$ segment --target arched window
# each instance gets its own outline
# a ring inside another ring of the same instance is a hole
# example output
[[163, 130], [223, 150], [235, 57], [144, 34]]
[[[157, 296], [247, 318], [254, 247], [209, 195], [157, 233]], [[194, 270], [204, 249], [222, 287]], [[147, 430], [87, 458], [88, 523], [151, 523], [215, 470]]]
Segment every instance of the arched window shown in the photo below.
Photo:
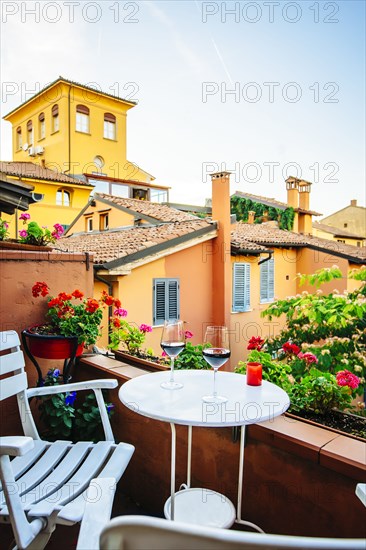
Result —
[[116, 118], [113, 114], [109, 113], [105, 113], [104, 116], [104, 138], [114, 140], [116, 139]]
[[31, 120], [30, 119], [27, 123], [27, 139], [28, 145], [32, 145], [33, 143], [33, 125]]
[[39, 122], [38, 135], [39, 139], [41, 139], [45, 138], [45, 115], [43, 111], [39, 116], [38, 118]]
[[78, 104], [76, 108], [76, 131], [77, 131], [85, 133], [89, 133], [89, 108], [83, 105]]
[[71, 203], [71, 197], [70, 192], [61, 188], [57, 190], [56, 197], [56, 205], [68, 207]]
[[23, 143], [22, 142], [22, 131], [20, 126], [19, 126], [16, 131], [16, 138], [17, 148], [18, 150], [22, 148]]
[[59, 131], [59, 108], [57, 104], [54, 104], [52, 108], [52, 132], [56, 132]]

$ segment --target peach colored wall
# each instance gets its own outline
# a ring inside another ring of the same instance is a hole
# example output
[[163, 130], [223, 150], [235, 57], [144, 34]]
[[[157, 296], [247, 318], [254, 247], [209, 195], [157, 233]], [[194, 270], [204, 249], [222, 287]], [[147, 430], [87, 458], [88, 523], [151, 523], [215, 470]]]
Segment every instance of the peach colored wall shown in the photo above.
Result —
[[187, 322], [186, 328], [193, 333], [192, 343], [197, 344], [202, 342], [204, 338], [206, 326], [212, 322], [212, 303], [215, 299], [215, 290], [212, 285], [212, 256], [210, 253], [209, 243], [207, 242], [182, 251], [177, 254], [168, 256], [165, 261], [166, 267], [166, 277], [172, 278], [176, 277], [180, 278], [181, 319]]
[[[275, 318], [271, 321], [266, 317], [261, 317], [261, 313], [271, 304], [267, 303], [260, 304], [260, 267], [258, 264], [260, 258], [256, 256], [238, 256], [232, 258], [232, 263], [239, 262], [243, 262], [250, 263], [251, 269], [250, 311], [239, 313], [231, 313], [231, 320], [230, 327], [232, 336], [231, 345], [232, 356], [231, 357], [231, 368], [234, 369], [239, 361], [244, 359], [248, 356], [247, 345], [248, 340], [253, 336], [259, 336], [266, 338], [276, 335], [282, 327], [284, 320]], [[274, 254], [275, 295], [275, 299], [281, 299], [296, 294], [296, 250], [279, 249], [275, 249]]]
[[[85, 256], [78, 254], [67, 254], [40, 252], [25, 252], [0, 250], [0, 317], [1, 321], [0, 330], [16, 330], [19, 334], [25, 328], [44, 321], [46, 309], [47, 298], [33, 298], [31, 292], [32, 285], [38, 281], [45, 281], [48, 285], [53, 296], [62, 291], [72, 292], [76, 287], [91, 297], [93, 290], [93, 269], [91, 263], [89, 271], [86, 271]], [[11, 399], [0, 403], [0, 435], [19, 433], [18, 412], [15, 399]], [[26, 359], [26, 371], [28, 376], [29, 386], [34, 386], [37, 379], [36, 369], [30, 361]], [[62, 367], [62, 361], [49, 362], [41, 359], [39, 363], [44, 373], [52, 366]]]
[[[312, 274], [319, 269], [330, 268], [334, 265], [338, 266], [342, 272], [344, 278], [331, 281], [332, 282], [321, 285], [321, 289], [325, 295], [336, 289], [340, 292], [342, 292], [347, 289], [347, 275], [349, 268], [348, 260], [333, 256], [331, 252], [327, 253], [322, 252], [305, 248], [298, 250], [297, 259], [297, 272], [304, 274]], [[300, 286], [297, 282], [297, 292], [302, 292], [305, 290], [310, 292], [314, 292], [314, 287], [304, 284], [306, 285]]]
[[86, 231], [86, 223], [85, 218], [91, 216], [93, 219], [93, 230], [99, 230], [100, 224], [100, 213], [104, 213], [108, 212], [109, 222], [109, 227], [114, 228], [122, 226], [134, 226], [134, 216], [126, 213], [116, 208], [112, 208], [108, 205], [100, 201], [96, 201], [96, 206], [89, 206], [86, 212], [79, 218], [71, 229], [70, 233], [82, 232]]

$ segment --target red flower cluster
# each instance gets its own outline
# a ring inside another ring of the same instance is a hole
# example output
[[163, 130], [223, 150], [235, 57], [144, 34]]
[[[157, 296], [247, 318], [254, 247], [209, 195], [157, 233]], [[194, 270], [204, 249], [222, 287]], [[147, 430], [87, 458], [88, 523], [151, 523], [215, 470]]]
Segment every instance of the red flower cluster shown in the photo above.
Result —
[[250, 350], [256, 350], [260, 351], [261, 350], [265, 340], [258, 336], [259, 337], [256, 337], [252, 336], [248, 343], [247, 349]]
[[49, 289], [48, 285], [44, 282], [36, 282], [34, 286], [32, 288], [32, 293], [33, 297], [39, 297], [40, 295], [44, 297], [48, 295], [49, 293]]
[[300, 347], [295, 344], [289, 343], [291, 342], [285, 342], [287, 343], [283, 344], [282, 348], [285, 353], [289, 355], [293, 355], [291, 354], [298, 355], [300, 352]]
[[87, 300], [86, 309], [86, 311], [90, 313], [94, 313], [99, 307], [99, 302], [96, 300], [92, 298], [91, 298]]
[[340, 386], [347, 386], [352, 389], [357, 389], [360, 383], [360, 378], [355, 375], [349, 371], [347, 370], [342, 370], [344, 371], [339, 371], [336, 375], [337, 384]]

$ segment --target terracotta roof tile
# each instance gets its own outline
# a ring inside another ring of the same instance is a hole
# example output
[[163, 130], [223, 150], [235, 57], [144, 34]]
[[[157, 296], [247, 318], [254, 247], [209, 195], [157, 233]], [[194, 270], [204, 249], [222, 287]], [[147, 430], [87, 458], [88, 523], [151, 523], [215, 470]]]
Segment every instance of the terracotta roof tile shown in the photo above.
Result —
[[345, 256], [366, 262], [366, 247], [359, 247], [342, 243], [332, 240], [311, 236], [306, 236], [307, 244], [314, 247], [327, 250], [335, 255], [341, 255]]
[[112, 204], [126, 208], [141, 215], [142, 217], [145, 215], [162, 222], [175, 222], [197, 220], [198, 218], [193, 215], [159, 203], [134, 199], [124, 198], [106, 194], [98, 193], [93, 196], [97, 201], [99, 197]]
[[366, 238], [364, 237], [350, 232], [330, 225], [324, 224], [320, 222], [314, 222], [313, 224], [313, 228], [318, 229], [318, 230], [330, 233], [336, 236], [348, 238], [352, 238], [356, 239], [363, 240]]
[[193, 220], [146, 227], [141, 226], [119, 230], [112, 230], [105, 232], [77, 234], [69, 237], [64, 237], [58, 241], [58, 246], [66, 251], [81, 252], [90, 252], [94, 257], [95, 264], [104, 264], [130, 255], [141, 251], [146, 250], [146, 256], [149, 256], [149, 248], [166, 242], [167, 244], [175, 238], [191, 234], [193, 239], [196, 232], [202, 229], [210, 228], [214, 231], [216, 227], [204, 220], [194, 218]]
[[26, 178], [54, 181], [76, 185], [91, 185], [82, 180], [41, 166], [31, 162], [14, 162], [0, 161], [0, 171], [10, 176], [16, 176]]

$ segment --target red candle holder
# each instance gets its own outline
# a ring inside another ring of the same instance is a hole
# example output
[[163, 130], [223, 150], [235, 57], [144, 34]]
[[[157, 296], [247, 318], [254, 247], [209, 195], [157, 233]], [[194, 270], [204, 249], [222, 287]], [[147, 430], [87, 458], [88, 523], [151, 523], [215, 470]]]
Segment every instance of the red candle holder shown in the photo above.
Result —
[[257, 362], [248, 362], [247, 365], [247, 373], [246, 371], [247, 379], [247, 385], [256, 386], [258, 386], [262, 384], [262, 364]]

